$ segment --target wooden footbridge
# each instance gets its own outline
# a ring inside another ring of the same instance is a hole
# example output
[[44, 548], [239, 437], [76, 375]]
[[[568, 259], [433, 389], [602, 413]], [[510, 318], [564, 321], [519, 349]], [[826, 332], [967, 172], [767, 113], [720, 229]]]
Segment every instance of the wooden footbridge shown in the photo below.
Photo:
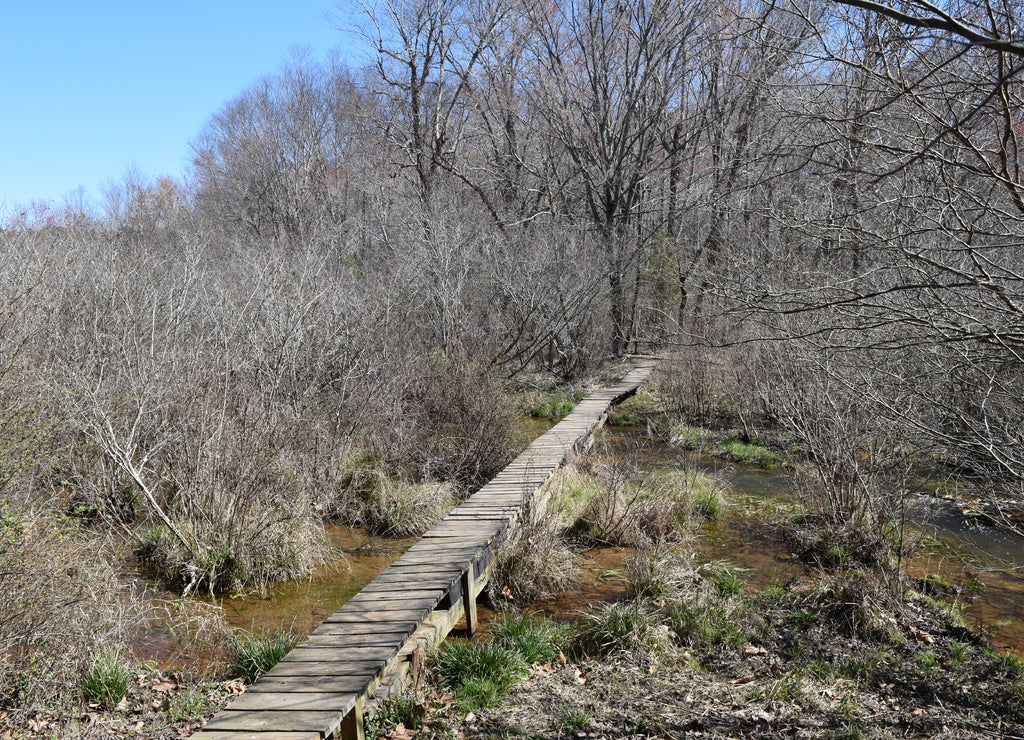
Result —
[[494, 550], [507, 530], [529, 509], [550, 477], [573, 453], [589, 445], [592, 433], [605, 421], [609, 408], [635, 392], [651, 371], [653, 362], [636, 365], [618, 384], [590, 394], [569, 415], [536, 440], [489, 483], [476, 492], [317, 628], [279, 663], [220, 712], [195, 737], [199, 740], [319, 740], [329, 738], [363, 740], [363, 702], [366, 697], [386, 696], [416, 674], [422, 650], [439, 643], [463, 616], [471, 633], [477, 629], [476, 599], [487, 582]]

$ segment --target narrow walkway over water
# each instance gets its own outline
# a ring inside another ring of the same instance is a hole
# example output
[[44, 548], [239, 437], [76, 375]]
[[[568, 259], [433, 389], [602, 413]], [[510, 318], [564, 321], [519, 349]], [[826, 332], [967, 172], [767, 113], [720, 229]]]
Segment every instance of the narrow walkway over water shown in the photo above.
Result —
[[603, 423], [610, 407], [635, 392], [651, 373], [653, 361], [635, 366], [618, 384], [592, 393], [558, 424], [536, 440], [489, 483], [467, 499], [375, 579], [312, 632], [310, 636], [195, 735], [200, 740], [318, 740], [340, 736], [347, 739], [363, 739], [363, 698], [386, 694], [396, 689], [417, 672], [422, 651], [442, 640], [463, 616], [470, 633], [476, 629], [476, 598], [487, 583], [494, 550], [502, 535], [520, 518], [555, 471], [576, 451], [589, 445], [593, 431]]

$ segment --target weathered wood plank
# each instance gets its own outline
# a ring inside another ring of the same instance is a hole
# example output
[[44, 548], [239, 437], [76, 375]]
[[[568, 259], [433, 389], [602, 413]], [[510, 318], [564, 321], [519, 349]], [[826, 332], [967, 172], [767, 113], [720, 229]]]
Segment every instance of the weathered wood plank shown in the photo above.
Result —
[[437, 598], [444, 593], [444, 588], [424, 588], [416, 583], [411, 583], [409, 589], [404, 589], [400, 595], [396, 597], [394, 588], [373, 587], [375, 582], [371, 582], [350, 600], [369, 601], [375, 601], [392, 600], [400, 598], [405, 599], [424, 599]]
[[402, 564], [417, 563], [429, 558], [435, 559], [438, 565], [442, 566], [457, 562], [462, 558], [470, 557], [476, 552], [477, 548], [473, 546], [452, 546], [452, 543], [436, 543], [429, 540], [420, 540], [416, 545], [415, 550], [411, 549], [404, 555], [393, 563], [391, 567]]
[[[462, 568], [463, 563], [457, 561], [438, 560], [432, 563], [423, 559], [431, 553], [424, 552], [415, 554], [406, 560], [396, 560], [377, 577], [389, 576], [399, 573], [421, 571], [417, 577], [423, 590], [441, 588], [430, 579], [443, 579], [458, 573]], [[426, 567], [433, 565], [433, 570]], [[375, 583], [376, 579], [370, 583]]]
[[219, 730], [230, 730], [250, 732], [269, 732], [292, 731], [318, 732], [326, 736], [332, 735], [340, 726], [344, 713], [336, 711], [243, 711], [223, 710], [210, 720], [204, 729]]
[[287, 661], [283, 660], [278, 663], [259, 680], [254, 686], [258, 685], [263, 678], [310, 677], [334, 676], [357, 677], [372, 677], [377, 675], [383, 668], [385, 661], [375, 660], [362, 662], [358, 661]]
[[279, 731], [271, 733], [255, 732], [210, 730], [203, 729], [191, 736], [197, 740], [320, 740], [323, 736], [318, 732], [285, 732]]
[[380, 647], [401, 646], [407, 640], [407, 634], [403, 633], [371, 634], [358, 634], [354, 635], [342, 629], [337, 629], [332, 632], [322, 632], [312, 633], [301, 644], [305, 647], [358, 647], [365, 646]]
[[[397, 593], [393, 599], [369, 599], [351, 600], [342, 607], [347, 611], [370, 611], [393, 610], [415, 610], [424, 609], [428, 611], [440, 600], [438, 596], [423, 597], [419, 596], [414, 596], [407, 598], [399, 598], [403, 594]], [[414, 594], [419, 592], [408, 592]]]
[[462, 567], [437, 574], [422, 565], [409, 565], [385, 571], [365, 588], [373, 587], [375, 593], [391, 593], [396, 591], [411, 592], [421, 592], [426, 588], [432, 591], [444, 591], [450, 583], [460, 575]]
[[270, 693], [346, 693], [361, 694], [372, 680], [372, 676], [348, 675], [328, 675], [286, 676], [266, 674], [258, 681], [247, 689], [247, 694]]
[[225, 709], [235, 711], [289, 711], [298, 710], [344, 712], [354, 706], [356, 693], [299, 692], [247, 692], [232, 700]]
[[343, 713], [336, 711], [236, 711], [225, 709], [216, 714], [203, 730], [233, 730], [247, 732], [317, 732], [329, 738], [340, 727]]
[[[347, 623], [344, 628], [346, 634], [357, 635], [398, 634], [411, 634], [418, 625], [411, 619], [406, 621], [395, 621], [372, 623], [367, 622], [361, 623]], [[336, 626], [324, 621], [310, 633], [318, 634], [321, 629], [330, 630]]]
[[343, 663], [348, 661], [357, 662], [383, 661], [393, 656], [398, 651], [388, 646], [342, 647], [335, 648], [312, 646], [308, 647], [304, 644], [300, 644], [286, 655], [281, 662], [316, 662], [329, 661]]
[[333, 623], [353, 622], [358, 623], [375, 622], [398, 622], [403, 623], [411, 621], [419, 622], [430, 609], [413, 611], [408, 610], [398, 611], [380, 611], [348, 612], [340, 610], [323, 621]]

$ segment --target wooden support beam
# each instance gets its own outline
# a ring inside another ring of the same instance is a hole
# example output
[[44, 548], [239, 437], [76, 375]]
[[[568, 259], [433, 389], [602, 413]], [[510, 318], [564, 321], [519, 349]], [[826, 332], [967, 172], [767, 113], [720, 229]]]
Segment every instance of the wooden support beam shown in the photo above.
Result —
[[365, 733], [363, 707], [363, 699], [361, 696], [352, 708], [342, 721], [340, 731], [340, 736], [341, 740], [365, 740]]
[[478, 592], [476, 588], [476, 580], [473, 567], [471, 565], [462, 576], [463, 606], [468, 631], [470, 635], [476, 634], [479, 625], [478, 622], [476, 598]]

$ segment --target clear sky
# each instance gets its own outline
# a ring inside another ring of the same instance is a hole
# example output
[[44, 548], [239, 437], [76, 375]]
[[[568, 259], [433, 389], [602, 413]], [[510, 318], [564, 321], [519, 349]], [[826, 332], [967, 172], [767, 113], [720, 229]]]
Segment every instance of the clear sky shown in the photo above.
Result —
[[213, 112], [260, 78], [275, 72], [296, 48], [306, 47], [315, 58], [323, 59], [331, 49], [342, 49], [352, 38], [337, 29], [336, 5], [330, 0], [175, 0], [166, 3], [147, 0], [2, 0], [0, 11], [0, 214], [34, 199], [59, 202], [82, 186], [90, 200], [98, 204], [104, 184], [121, 179], [130, 167], [149, 179], [164, 174], [180, 177], [190, 157], [190, 145]]

